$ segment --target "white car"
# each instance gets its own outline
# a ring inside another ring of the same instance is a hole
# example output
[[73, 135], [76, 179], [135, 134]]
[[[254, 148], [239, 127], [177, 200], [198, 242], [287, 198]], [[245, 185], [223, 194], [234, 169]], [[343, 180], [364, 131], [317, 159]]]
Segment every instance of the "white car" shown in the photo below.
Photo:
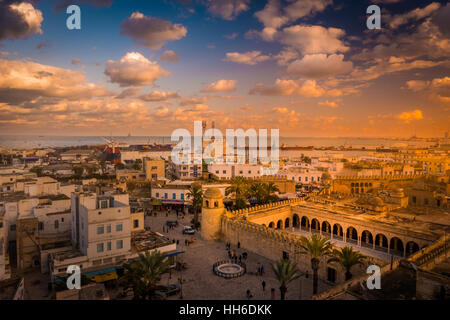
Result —
[[184, 234], [195, 234], [195, 230], [191, 227], [189, 226], [184, 226], [183, 233]]

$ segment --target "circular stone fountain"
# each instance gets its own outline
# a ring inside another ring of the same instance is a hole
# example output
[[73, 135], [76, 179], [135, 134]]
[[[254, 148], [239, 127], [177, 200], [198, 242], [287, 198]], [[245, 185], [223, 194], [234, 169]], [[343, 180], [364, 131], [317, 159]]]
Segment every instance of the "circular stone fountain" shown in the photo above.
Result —
[[245, 264], [241, 263], [235, 263], [231, 261], [218, 261], [220, 262], [216, 262], [213, 266], [213, 272], [218, 276], [226, 278], [233, 278], [242, 276], [246, 272], [246, 268]]

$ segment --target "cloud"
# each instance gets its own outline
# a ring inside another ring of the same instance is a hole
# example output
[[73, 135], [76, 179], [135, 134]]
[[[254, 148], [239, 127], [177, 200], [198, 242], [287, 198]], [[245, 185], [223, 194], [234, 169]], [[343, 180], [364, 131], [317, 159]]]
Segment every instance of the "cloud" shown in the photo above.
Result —
[[316, 14], [323, 11], [334, 2], [331, 0], [294, 0], [290, 1], [290, 4], [284, 7], [281, 6], [280, 0], [269, 0], [263, 10], [256, 12], [255, 15], [259, 21], [263, 23], [266, 29], [265, 33], [270, 33], [286, 24], [294, 22], [299, 19]]
[[291, 95], [298, 90], [298, 84], [293, 80], [287, 80], [277, 79], [273, 85], [267, 86], [262, 83], [257, 83], [249, 92], [250, 95], [255, 95], [257, 94], [265, 96], [287, 96]]
[[343, 43], [341, 39], [345, 34], [344, 30], [336, 28], [328, 28], [320, 26], [313, 26], [295, 25], [290, 27], [285, 28], [277, 34], [277, 39], [283, 44], [294, 47], [304, 54], [326, 53], [331, 54], [339, 52], [345, 52], [350, 49]]
[[395, 29], [402, 25], [403, 25], [411, 21], [417, 21], [421, 19], [425, 18], [429, 16], [439, 9], [441, 5], [436, 2], [434, 2], [430, 4], [423, 8], [417, 8], [407, 13], [394, 16], [390, 22], [389, 21], [389, 26], [393, 29]]
[[288, 80], [276, 79], [275, 84], [267, 86], [262, 83], [257, 83], [249, 92], [250, 95], [255, 95], [257, 94], [265, 96], [289, 96], [295, 94], [299, 96], [310, 98], [314, 98], [319, 97], [325, 94], [325, 90], [319, 86], [315, 80], [307, 80], [299, 84], [297, 81], [292, 80]]
[[344, 61], [344, 54], [334, 54], [330, 55], [322, 54], [313, 54], [311, 55], [306, 55], [301, 59], [295, 61], [288, 65], [287, 69], [287, 73], [291, 75], [299, 76], [309, 78], [324, 78], [339, 74], [347, 73], [351, 71], [353, 67], [353, 63], [348, 61]]
[[87, 82], [85, 76], [80, 72], [37, 63], [26, 60], [12, 60], [0, 59], [0, 97], [0, 102], [15, 103], [21, 103], [27, 101], [32, 101], [40, 97], [50, 98], [83, 99], [88, 99], [92, 97], [102, 97], [112, 95], [104, 86], [100, 86]]
[[141, 87], [131, 87], [133, 88], [128, 88], [123, 90], [119, 95], [114, 98], [118, 99], [124, 99], [136, 96], [141, 90]]
[[174, 51], [170, 50], [167, 50], [159, 57], [161, 61], [172, 62], [177, 62], [179, 61], [179, 57]]
[[0, 41], [6, 39], [28, 39], [28, 37], [34, 34], [42, 34], [43, 32], [41, 26], [43, 19], [42, 12], [34, 7], [31, 3], [7, 0], [9, 1], [0, 1]]
[[297, 50], [294, 49], [289, 47], [284, 47], [278, 54], [274, 56], [274, 59], [277, 60], [277, 64], [281, 66], [287, 66], [290, 62], [299, 58], [299, 54], [298, 54]]
[[423, 119], [423, 115], [421, 110], [417, 109], [416, 110], [408, 112], [402, 112], [401, 114], [397, 115], [397, 118], [407, 124], [415, 120], [419, 120]]
[[232, 20], [236, 18], [239, 14], [246, 11], [250, 9], [249, 4], [251, 0], [209, 0], [208, 5], [208, 10], [212, 15], [220, 17], [225, 20]]
[[297, 94], [304, 97], [313, 98], [317, 98], [322, 96], [325, 94], [325, 90], [319, 86], [315, 80], [306, 80], [303, 84], [299, 89]]
[[208, 87], [201, 90], [201, 92], [229, 92], [234, 91], [236, 90], [235, 86], [236, 82], [236, 80], [219, 80], [216, 82], [211, 83]]
[[82, 61], [78, 58], [74, 58], [71, 60], [71, 64], [74, 65], [81, 65], [82, 63]]
[[338, 106], [338, 104], [337, 103], [332, 101], [326, 100], [327, 101], [319, 102], [318, 101], [318, 105], [331, 108], [337, 108]]
[[235, 32], [233, 33], [228, 35], [224, 35], [225, 38], [231, 40], [232, 40], [238, 37], [239, 33]]
[[427, 88], [429, 88], [428, 87], [430, 83], [429, 81], [419, 80], [411, 80], [406, 82], [407, 88], [412, 91], [416, 92], [421, 91]]
[[261, 54], [261, 51], [248, 51], [250, 52], [245, 52], [241, 53], [237, 52], [232, 52], [226, 53], [226, 58], [223, 60], [242, 64], [252, 65], [256, 65], [256, 64], [267, 60], [270, 59], [270, 56], [264, 55]]
[[169, 91], [167, 92], [155, 90], [150, 93], [145, 95], [141, 95], [139, 98], [144, 101], [151, 102], [156, 102], [167, 101], [167, 100], [180, 97], [177, 92], [173, 91]]
[[130, 36], [136, 43], [154, 50], [157, 50], [164, 46], [167, 42], [181, 39], [186, 36], [187, 30], [182, 24], [174, 24], [171, 22], [158, 18], [145, 16], [145, 15], [139, 12], [134, 12], [131, 16], [123, 21], [121, 25], [121, 34]]
[[47, 41], [43, 41], [45, 42], [40, 42], [36, 45], [36, 49], [39, 50], [50, 47], [51, 46], [49, 42]]
[[156, 62], [151, 61], [147, 59], [141, 54], [137, 52], [129, 52], [118, 61], [111, 60], [107, 61], [104, 73], [109, 76], [111, 83], [118, 83], [121, 87], [132, 86], [153, 85], [156, 80], [167, 75], [171, 74], [165, 70]]

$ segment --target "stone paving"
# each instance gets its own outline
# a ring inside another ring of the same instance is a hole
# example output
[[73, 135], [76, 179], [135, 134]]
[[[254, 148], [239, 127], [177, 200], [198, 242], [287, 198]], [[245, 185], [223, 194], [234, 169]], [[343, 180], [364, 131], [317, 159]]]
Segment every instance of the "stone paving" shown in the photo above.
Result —
[[[163, 225], [168, 220], [176, 220], [176, 215], [171, 212], [167, 218], [165, 214], [158, 213], [158, 217], [146, 216], [145, 225], [155, 231], [163, 234], [171, 239], [179, 240], [178, 251], [184, 251], [185, 253], [178, 255], [178, 260], [187, 264], [187, 269], [181, 272], [177, 271], [170, 275], [165, 275], [162, 281], [163, 284], [172, 284], [179, 283], [178, 279], [182, 276], [183, 280], [183, 298], [195, 300], [209, 299], [214, 300], [237, 299], [247, 299], [245, 291], [250, 290], [254, 299], [271, 299], [271, 288], [275, 288], [275, 298], [280, 299], [279, 285], [270, 267], [273, 262], [266, 258], [243, 249], [237, 249], [234, 245], [231, 249], [236, 251], [238, 256], [244, 252], [249, 253], [246, 262], [248, 273], [238, 278], [226, 279], [216, 276], [212, 270], [212, 265], [219, 260], [228, 258], [224, 242], [211, 242], [203, 241], [199, 233], [195, 235], [198, 241], [188, 246], [184, 246], [184, 239], [192, 237], [182, 234], [183, 225], [190, 225], [191, 215], [187, 215], [184, 219], [179, 219], [179, 227], [163, 233]], [[289, 284], [286, 298], [292, 300], [298, 300], [300, 296], [300, 287], [302, 287], [302, 299], [310, 299], [312, 295], [312, 275], [307, 279], [301, 278]], [[258, 263], [264, 265], [265, 272], [263, 276], [256, 275]], [[319, 292], [331, 288], [327, 283], [319, 281]], [[262, 280], [266, 281], [266, 290], [262, 290]], [[171, 299], [179, 299], [179, 295], [168, 298]]]

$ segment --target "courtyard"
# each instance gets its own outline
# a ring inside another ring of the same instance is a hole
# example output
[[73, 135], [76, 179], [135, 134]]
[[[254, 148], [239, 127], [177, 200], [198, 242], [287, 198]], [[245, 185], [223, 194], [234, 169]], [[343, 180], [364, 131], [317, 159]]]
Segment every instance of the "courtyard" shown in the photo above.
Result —
[[[180, 240], [176, 250], [185, 252], [177, 256], [177, 261], [186, 263], [187, 268], [181, 272], [175, 271], [163, 276], [162, 285], [179, 284], [179, 277], [183, 279], [182, 291], [183, 299], [194, 300], [235, 300], [247, 299], [246, 291], [250, 289], [253, 299], [262, 300], [271, 299], [271, 288], [275, 288], [275, 299], [280, 299], [279, 284], [274, 275], [270, 265], [275, 263], [262, 256], [252, 253], [244, 248], [230, 247], [238, 256], [247, 251], [248, 256], [246, 260], [241, 260], [247, 265], [247, 273], [237, 278], [227, 279], [219, 277], [213, 273], [212, 268], [213, 264], [220, 260], [228, 259], [228, 253], [224, 242], [209, 242], [201, 239], [201, 235], [197, 232], [194, 236], [197, 240], [193, 244], [185, 245], [185, 240], [193, 236], [182, 234], [183, 226], [189, 225], [193, 215], [180, 216], [178, 219], [179, 225], [168, 232], [163, 232], [163, 227], [167, 220], [177, 220], [175, 212], [168, 213], [168, 217], [165, 213], [158, 212], [158, 216], [145, 216], [145, 226], [156, 232], [160, 233], [172, 240]], [[288, 284], [287, 300], [312, 299], [312, 275], [310, 274], [308, 279], [302, 277]], [[319, 280], [319, 292], [326, 290], [332, 286], [324, 281]], [[258, 265], [264, 265], [264, 276], [257, 275]], [[264, 292], [262, 288], [262, 280], [267, 284]], [[180, 299], [179, 295], [168, 298], [171, 299]]]

